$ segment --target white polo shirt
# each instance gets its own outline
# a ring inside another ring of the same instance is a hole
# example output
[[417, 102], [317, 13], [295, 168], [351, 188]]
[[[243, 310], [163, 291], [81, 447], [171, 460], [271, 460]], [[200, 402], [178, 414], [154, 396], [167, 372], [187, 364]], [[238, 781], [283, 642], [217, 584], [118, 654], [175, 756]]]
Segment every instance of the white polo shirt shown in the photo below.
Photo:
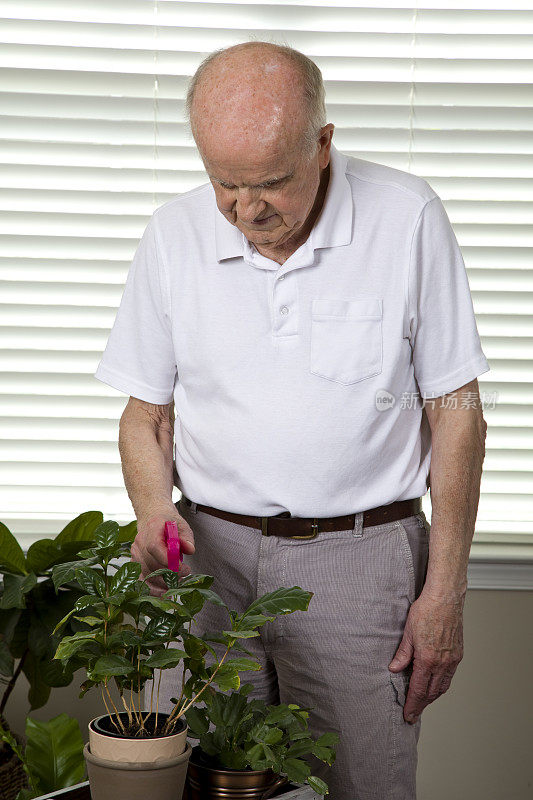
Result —
[[443, 204], [426, 180], [410, 173], [343, 154], [332, 145], [329, 183], [324, 205], [308, 239], [283, 265], [263, 256], [218, 210], [210, 181], [163, 204], [152, 215], [133, 258], [116, 319], [94, 377], [122, 392], [153, 404], [175, 403], [175, 448], [176, 486], [191, 500], [228, 511], [267, 517], [287, 510], [294, 516], [339, 516], [426, 494], [431, 454], [431, 432], [420, 399], [449, 393], [491, 369], [480, 344], [464, 262]]

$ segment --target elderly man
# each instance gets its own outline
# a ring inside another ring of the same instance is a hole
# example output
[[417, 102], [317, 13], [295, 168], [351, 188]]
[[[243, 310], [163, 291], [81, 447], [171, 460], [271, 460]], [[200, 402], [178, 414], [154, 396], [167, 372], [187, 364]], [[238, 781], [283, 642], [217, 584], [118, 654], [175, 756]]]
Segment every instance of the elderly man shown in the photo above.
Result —
[[[261, 593], [293, 584], [314, 592], [309, 609], [269, 622], [250, 646], [264, 668], [245, 677], [267, 702], [293, 702], [312, 707], [310, 726], [316, 735], [332, 729], [341, 735], [335, 765], [312, 770], [327, 780], [333, 800], [413, 800], [422, 710], [446, 691], [463, 654], [462, 616], [467, 584], [467, 563], [476, 518], [486, 430], [476, 377], [490, 368], [480, 345], [464, 263], [442, 202], [425, 180], [403, 171], [342, 154], [332, 143], [334, 124], [326, 124], [323, 81], [317, 66], [297, 50], [254, 40], [216, 52], [203, 61], [192, 80], [187, 98], [191, 129], [210, 181], [163, 204], [152, 215], [132, 262], [117, 317], [95, 377], [131, 396], [120, 421], [119, 443], [125, 483], [139, 526], [131, 554], [146, 574], [166, 564], [162, 523], [176, 519], [187, 556], [181, 573], [202, 572], [215, 575], [214, 589], [235, 609], [242, 609]], [[212, 606], [200, 618], [207, 631], [226, 625], [223, 609]], [[169, 704], [179, 679], [173, 669], [164, 673], [162, 695]], [[431, 477], [432, 529], [420, 506]], [[158, 595], [167, 587], [156, 577], [150, 587]], [[183, 495], [175, 506], [172, 499], [173, 484]]]

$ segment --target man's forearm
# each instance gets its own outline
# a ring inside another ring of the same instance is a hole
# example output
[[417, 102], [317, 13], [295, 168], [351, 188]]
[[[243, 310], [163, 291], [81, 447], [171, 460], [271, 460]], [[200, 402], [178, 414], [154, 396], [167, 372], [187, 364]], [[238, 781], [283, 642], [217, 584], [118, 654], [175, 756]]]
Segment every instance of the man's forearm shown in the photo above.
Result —
[[428, 567], [424, 591], [438, 595], [465, 595], [467, 587], [467, 567], [479, 502], [481, 474], [485, 451], [486, 422], [473, 408], [463, 413], [444, 415], [432, 432], [432, 450], [430, 470], [430, 489], [432, 510]]
[[173, 505], [172, 497], [173, 481], [173, 429], [171, 421], [152, 419], [141, 409], [136, 409], [122, 416], [119, 431], [119, 449], [125, 486], [137, 519], [148, 519], [150, 515], [167, 506]]

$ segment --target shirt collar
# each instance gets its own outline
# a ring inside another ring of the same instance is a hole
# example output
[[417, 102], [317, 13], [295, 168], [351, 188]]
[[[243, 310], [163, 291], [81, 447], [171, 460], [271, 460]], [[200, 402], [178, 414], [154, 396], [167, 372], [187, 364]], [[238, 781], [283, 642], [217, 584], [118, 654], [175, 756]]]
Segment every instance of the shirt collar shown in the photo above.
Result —
[[[351, 187], [346, 174], [348, 157], [336, 149], [332, 141], [330, 148], [330, 175], [327, 192], [321, 212], [310, 234], [309, 240], [313, 249], [346, 245], [351, 242], [353, 226], [353, 199]], [[215, 194], [211, 185], [215, 217], [215, 243], [217, 260], [244, 256], [246, 238], [240, 230], [229, 222], [219, 210], [216, 204]]]

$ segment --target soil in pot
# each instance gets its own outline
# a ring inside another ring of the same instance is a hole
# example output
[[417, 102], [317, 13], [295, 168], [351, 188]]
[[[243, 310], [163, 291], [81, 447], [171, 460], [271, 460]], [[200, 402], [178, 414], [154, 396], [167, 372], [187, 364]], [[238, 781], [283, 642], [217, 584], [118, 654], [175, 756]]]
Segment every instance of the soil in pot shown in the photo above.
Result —
[[[159, 712], [157, 716], [157, 729], [155, 728], [156, 718], [155, 712], [153, 712], [145, 719], [144, 726], [144, 730], [138, 731], [138, 724], [134, 722], [130, 725], [127, 712], [119, 712], [119, 718], [126, 732], [127, 733], [123, 734], [119, 724], [120, 734], [117, 730], [116, 714], [111, 715], [104, 715], [92, 721], [91, 725], [98, 733], [114, 737], [121, 736], [121, 738], [133, 738], [135, 739], [164, 737], [177, 734], [183, 731], [186, 727], [186, 723], [183, 719], [179, 718], [173, 726], [171, 733], [166, 734], [162, 731], [170, 714]], [[142, 712], [143, 720], [146, 716], [147, 712]]]

